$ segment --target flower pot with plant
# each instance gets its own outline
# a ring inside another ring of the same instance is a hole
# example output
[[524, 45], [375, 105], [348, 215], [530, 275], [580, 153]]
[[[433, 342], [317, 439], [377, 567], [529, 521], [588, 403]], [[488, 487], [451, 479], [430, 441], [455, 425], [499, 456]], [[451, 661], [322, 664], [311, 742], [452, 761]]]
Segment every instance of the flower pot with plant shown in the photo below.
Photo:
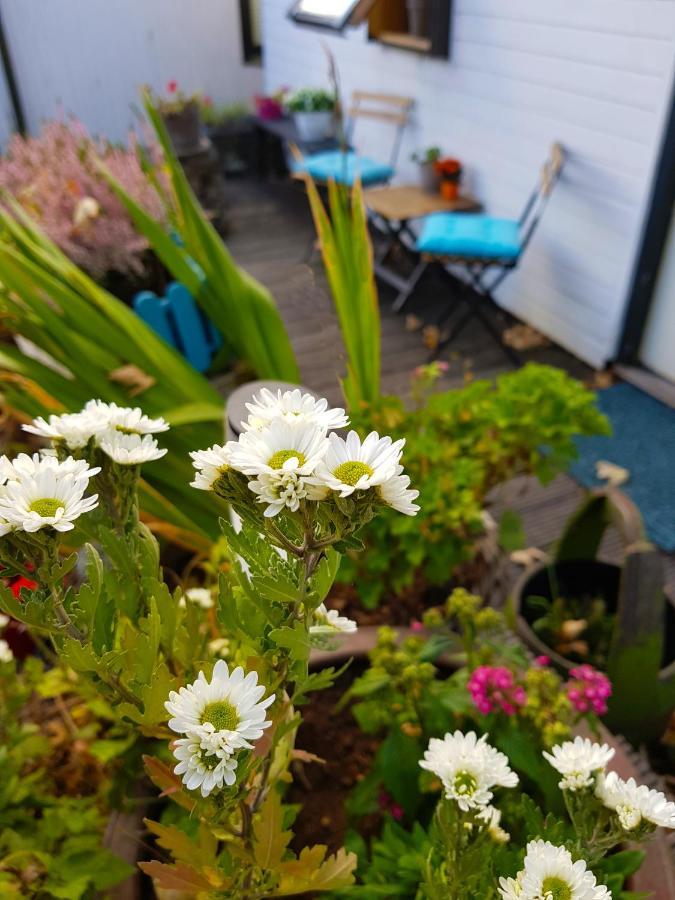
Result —
[[320, 141], [331, 136], [334, 125], [334, 114], [336, 103], [335, 95], [327, 90], [306, 88], [295, 92], [291, 95], [286, 104], [287, 108], [293, 115], [296, 128], [300, 139], [307, 142]]
[[424, 190], [434, 194], [438, 191], [439, 179], [439, 175], [434, 165], [441, 159], [441, 149], [435, 145], [422, 151], [413, 154], [411, 159], [418, 164], [420, 175], [420, 183]]
[[443, 198], [449, 201], [453, 201], [457, 199], [459, 195], [459, 187], [462, 175], [462, 165], [457, 159], [449, 158], [437, 159], [434, 165], [434, 169], [440, 180], [440, 191]]
[[[605, 670], [615, 685], [606, 722], [612, 729], [625, 735], [633, 744], [658, 741], [675, 704], [675, 607], [664, 595], [662, 563], [657, 549], [646, 540], [640, 513], [629, 498], [614, 488], [593, 493], [572, 517], [560, 541], [553, 559], [525, 573], [514, 590], [513, 599], [519, 635], [535, 653], [546, 655], [560, 669], [583, 674], [590, 663]], [[618, 528], [625, 547], [622, 566], [609, 565], [595, 558], [605, 531], [612, 524]]]
[[157, 106], [165, 124], [175, 150], [178, 155], [188, 155], [199, 149], [201, 133], [200, 95], [196, 93], [189, 95], [184, 94], [175, 80], [170, 80], [166, 88], [168, 97], [157, 99]]
[[229, 175], [240, 174], [248, 169], [250, 160], [254, 157], [254, 143], [255, 137], [254, 120], [246, 103], [216, 104], [210, 97], [204, 96], [201, 103], [201, 118], [209, 138], [219, 155], [225, 173]]

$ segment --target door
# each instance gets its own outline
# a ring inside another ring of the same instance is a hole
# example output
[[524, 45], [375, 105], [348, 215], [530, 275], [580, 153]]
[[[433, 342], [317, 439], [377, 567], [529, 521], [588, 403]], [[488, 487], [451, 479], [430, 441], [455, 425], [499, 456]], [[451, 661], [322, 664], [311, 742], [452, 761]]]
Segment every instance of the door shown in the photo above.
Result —
[[664, 249], [649, 315], [640, 348], [640, 359], [643, 364], [657, 374], [675, 383], [675, 209], [671, 217], [668, 237]]

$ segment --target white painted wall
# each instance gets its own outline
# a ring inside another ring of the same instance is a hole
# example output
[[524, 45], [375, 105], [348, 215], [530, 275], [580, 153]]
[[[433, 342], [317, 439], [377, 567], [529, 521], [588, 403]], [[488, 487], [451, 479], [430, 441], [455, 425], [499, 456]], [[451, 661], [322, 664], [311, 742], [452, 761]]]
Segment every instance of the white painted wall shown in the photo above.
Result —
[[[469, 185], [492, 214], [514, 216], [519, 213], [551, 140], [561, 140], [568, 153], [568, 165], [521, 267], [499, 290], [500, 302], [593, 365], [602, 366], [615, 353], [673, 79], [675, 47], [675, 0], [454, 0], [450, 61], [435, 60], [368, 42], [364, 27], [341, 37], [299, 26], [285, 17], [291, 0], [262, 0], [266, 89], [326, 84], [326, 65], [321, 40], [331, 47], [339, 64], [346, 92], [359, 88], [408, 94], [417, 100], [414, 122], [405, 139], [398, 180], [410, 180], [416, 173], [408, 158], [413, 150], [435, 144], [466, 162]], [[369, 126], [362, 149], [387, 154], [386, 125]]]
[[647, 366], [658, 374], [675, 382], [675, 211], [674, 211], [660, 267], [648, 320], [640, 350], [640, 359]]
[[29, 128], [34, 133], [43, 119], [53, 117], [60, 103], [66, 111], [73, 112], [94, 132], [112, 139], [124, 139], [135, 119], [130, 107], [137, 102], [139, 85], [148, 84], [161, 93], [169, 80], [175, 79], [186, 92], [202, 90], [221, 103], [249, 100], [259, 89], [263, 77], [259, 67], [243, 65], [238, 0], [1, 0], [0, 6]]

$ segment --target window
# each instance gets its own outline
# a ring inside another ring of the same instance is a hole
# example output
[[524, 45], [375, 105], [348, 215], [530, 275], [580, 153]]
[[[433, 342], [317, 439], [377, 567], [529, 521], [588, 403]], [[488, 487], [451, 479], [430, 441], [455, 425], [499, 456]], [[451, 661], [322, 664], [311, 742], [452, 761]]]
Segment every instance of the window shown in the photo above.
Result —
[[241, 32], [242, 36], [243, 58], [245, 63], [260, 63], [262, 56], [261, 15], [261, 0], [239, 0], [240, 4]]
[[319, 26], [341, 31], [348, 26], [356, 26], [367, 20], [369, 38], [378, 42], [416, 52], [443, 58], [449, 57], [449, 41], [451, 0], [295, 0], [288, 15], [299, 24]]

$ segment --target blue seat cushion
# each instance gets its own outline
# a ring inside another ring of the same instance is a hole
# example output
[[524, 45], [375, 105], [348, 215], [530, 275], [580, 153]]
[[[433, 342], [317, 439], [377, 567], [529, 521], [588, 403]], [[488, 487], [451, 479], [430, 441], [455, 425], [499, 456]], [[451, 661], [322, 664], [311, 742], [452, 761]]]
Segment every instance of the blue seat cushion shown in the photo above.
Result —
[[339, 183], [352, 185], [358, 174], [363, 185], [386, 182], [393, 176], [394, 171], [391, 166], [377, 162], [367, 157], [360, 156], [352, 152], [343, 153], [338, 150], [322, 152], [308, 156], [295, 165], [295, 171], [305, 171], [318, 181], [325, 181], [332, 179]]
[[513, 260], [519, 256], [521, 249], [518, 221], [502, 219], [489, 216], [463, 213], [439, 213], [426, 216], [417, 244], [417, 251], [436, 255], [475, 258], [504, 259]]

